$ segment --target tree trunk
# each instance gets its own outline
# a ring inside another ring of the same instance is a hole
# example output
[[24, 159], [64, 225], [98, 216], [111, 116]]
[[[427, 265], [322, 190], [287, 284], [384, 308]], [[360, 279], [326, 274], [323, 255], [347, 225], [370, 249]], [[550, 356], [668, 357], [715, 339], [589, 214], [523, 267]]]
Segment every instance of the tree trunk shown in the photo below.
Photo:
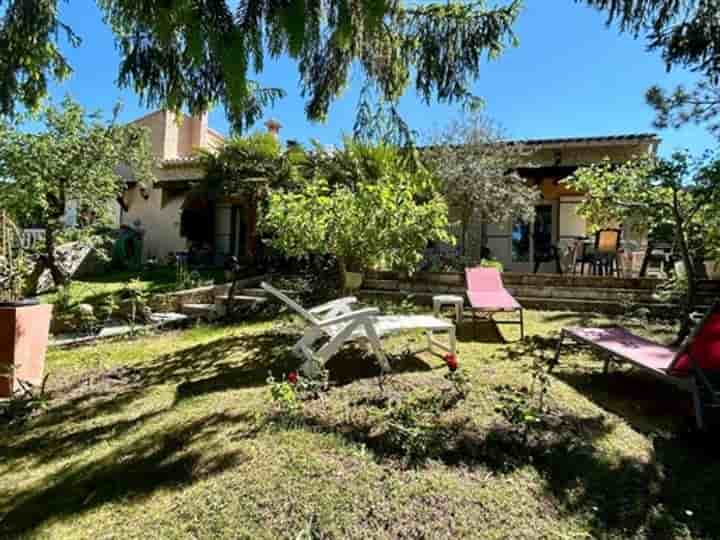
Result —
[[34, 268], [25, 281], [23, 291], [23, 297], [30, 298], [37, 296], [41, 277], [47, 267], [47, 265], [44, 257], [39, 257], [35, 263]]
[[65, 285], [68, 281], [67, 277], [60, 266], [56, 258], [56, 241], [55, 237], [56, 233], [55, 225], [49, 222], [46, 228], [46, 248], [47, 252], [46, 257], [46, 263], [52, 277], [54, 284], [59, 287]]
[[469, 225], [469, 220], [464, 217], [461, 221], [461, 250], [460, 252], [461, 256], [466, 257], [467, 255], [467, 240]]
[[346, 261], [344, 257], [338, 256], [337, 259], [339, 274], [339, 282], [340, 290], [344, 296], [347, 292], [347, 265]]
[[684, 303], [682, 307], [682, 315], [680, 328], [674, 344], [679, 344], [690, 334], [692, 326], [691, 314], [695, 306], [696, 298], [696, 273], [685, 233], [684, 221], [679, 209], [677, 197], [677, 192], [674, 196], [673, 213], [675, 221], [676, 236], [685, 268], [688, 283]]
[[245, 256], [249, 259], [254, 260], [256, 255], [257, 247], [257, 194], [253, 193], [249, 198], [247, 206], [247, 210], [246, 251]]

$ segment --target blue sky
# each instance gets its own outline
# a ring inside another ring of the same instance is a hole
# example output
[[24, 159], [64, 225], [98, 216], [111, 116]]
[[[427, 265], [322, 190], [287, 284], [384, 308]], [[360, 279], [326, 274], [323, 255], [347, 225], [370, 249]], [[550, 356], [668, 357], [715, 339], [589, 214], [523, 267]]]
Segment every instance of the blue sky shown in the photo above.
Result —
[[[669, 87], [679, 83], [691, 84], [695, 77], [686, 71], [676, 70], [668, 74], [658, 54], [645, 51], [645, 44], [604, 25], [605, 16], [572, 0], [526, 0], [526, 7], [515, 28], [521, 44], [483, 67], [480, 79], [474, 84], [474, 92], [486, 100], [486, 114], [502, 125], [509, 135], [516, 138], [535, 138], [607, 135], [655, 131], [652, 126], [653, 113], [644, 101], [644, 91], [655, 82]], [[115, 83], [119, 61], [110, 29], [102, 22], [100, 13], [92, 0], [74, 0], [62, 4], [62, 17], [84, 38], [80, 49], [65, 48], [75, 72], [69, 80], [52, 86], [51, 95], [57, 99], [68, 93], [88, 108], [109, 111], [118, 100], [123, 102], [122, 120], [131, 120], [147, 112], [133, 91], [119, 89]], [[309, 123], [304, 116], [304, 104], [298, 90], [296, 68], [290, 60], [282, 59], [269, 64], [259, 79], [265, 85], [283, 87], [289, 95], [266, 115], [280, 120], [283, 125], [282, 137], [305, 142], [315, 138], [326, 144], [337, 143], [343, 134], [352, 130], [360, 81], [352, 81], [345, 95], [333, 105], [326, 124]], [[434, 104], [430, 107], [422, 105], [411, 88], [401, 102], [401, 109], [412, 128], [424, 133], [440, 126], [459, 113], [457, 108]], [[679, 130], [658, 131], [662, 139], [661, 153], [665, 154], [677, 148], [688, 148], [695, 153], [718, 145], [703, 128], [689, 126]], [[210, 114], [210, 125], [225, 134], [230, 130], [220, 106]]]

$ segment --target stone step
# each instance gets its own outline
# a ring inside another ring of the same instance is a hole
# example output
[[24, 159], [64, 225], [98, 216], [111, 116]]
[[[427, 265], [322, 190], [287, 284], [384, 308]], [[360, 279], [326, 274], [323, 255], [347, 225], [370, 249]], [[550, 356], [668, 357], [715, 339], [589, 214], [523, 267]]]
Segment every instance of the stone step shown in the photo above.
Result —
[[654, 302], [655, 290], [622, 289], [600, 288], [553, 287], [553, 286], [548, 287], [522, 286], [507, 286], [508, 291], [515, 296], [564, 300], [580, 300], [599, 301], [618, 302], [624, 299], [631, 299], [634, 301], [639, 301]]
[[[625, 313], [627, 307], [621, 303], [600, 300], [572, 299], [552, 299], [540, 297], [522, 297], [516, 297], [520, 303], [526, 308], [553, 311], [596, 312], [616, 315]], [[662, 317], [679, 313], [680, 306], [674, 304], [655, 302], [637, 302], [632, 304], [632, 308], [643, 308], [647, 309], [654, 315]], [[701, 301], [696, 308], [697, 311], [704, 312], [709, 308], [709, 304], [705, 304]]]
[[190, 303], [182, 305], [182, 313], [188, 316], [188, 317], [198, 319], [213, 320], [218, 317], [218, 311], [215, 304], [199, 304]]
[[[260, 297], [267, 298], [272, 297], [268, 292], [261, 288], [243, 288], [238, 291], [238, 293], [243, 295]], [[295, 296], [298, 292], [283, 289], [279, 289], [281, 293], [291, 297]]]
[[[234, 295], [233, 300], [238, 303], [264, 303], [268, 300], [266, 297], [251, 295]], [[227, 302], [229, 299], [229, 295], [219, 295], [215, 297], [216, 302]]]
[[[524, 308], [555, 311], [596, 312], [610, 314], [623, 314], [628, 306], [619, 301], [557, 298], [540, 297], [539, 296], [515, 296]], [[426, 305], [431, 305], [434, 293], [378, 290], [364, 290], [359, 293], [365, 298], [376, 298], [400, 300], [412, 296], [413, 301]], [[633, 308], [648, 308], [653, 314], [671, 313], [680, 309], [676, 305], [653, 302], [633, 302]], [[469, 305], [466, 300], [465, 308], [469, 309]], [[706, 306], [702, 306], [698, 309], [703, 310]]]

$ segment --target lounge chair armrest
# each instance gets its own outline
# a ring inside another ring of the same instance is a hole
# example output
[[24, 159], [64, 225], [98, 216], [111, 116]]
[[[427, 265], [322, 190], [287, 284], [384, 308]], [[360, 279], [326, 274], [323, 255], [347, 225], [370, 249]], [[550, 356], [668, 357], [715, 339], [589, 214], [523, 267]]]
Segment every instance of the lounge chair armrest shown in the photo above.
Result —
[[329, 311], [337, 307], [357, 303], [357, 298], [353, 296], [349, 297], [346, 297], [334, 300], [312, 308], [308, 311], [313, 314], [318, 314]]
[[379, 314], [379, 308], [367, 308], [355, 311], [334, 317], [320, 321], [319, 326], [323, 327], [353, 320]]

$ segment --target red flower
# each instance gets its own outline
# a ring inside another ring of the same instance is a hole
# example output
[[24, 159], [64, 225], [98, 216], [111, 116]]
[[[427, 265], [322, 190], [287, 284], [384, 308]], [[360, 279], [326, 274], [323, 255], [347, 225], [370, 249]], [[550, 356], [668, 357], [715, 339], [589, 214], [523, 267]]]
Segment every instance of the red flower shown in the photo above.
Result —
[[298, 376], [296, 372], [290, 372], [287, 377], [289, 383], [294, 384], [296, 384], [298, 381]]
[[444, 358], [446, 364], [451, 372], [453, 372], [457, 370], [459, 366], [458, 361], [456, 355], [452, 354], [447, 354]]

